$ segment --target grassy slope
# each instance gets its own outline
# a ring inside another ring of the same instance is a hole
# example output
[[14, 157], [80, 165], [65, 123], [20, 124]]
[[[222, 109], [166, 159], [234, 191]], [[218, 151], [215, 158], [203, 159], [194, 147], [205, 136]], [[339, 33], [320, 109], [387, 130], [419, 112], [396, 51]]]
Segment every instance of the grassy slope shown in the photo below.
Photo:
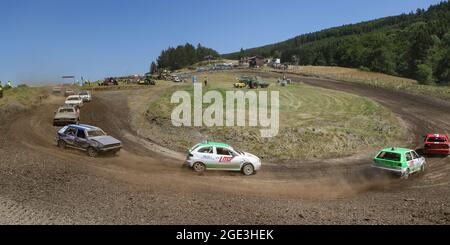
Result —
[[[333, 79], [343, 81], [361, 83], [376, 87], [384, 88], [411, 93], [428, 95], [447, 100], [450, 99], [450, 86], [434, 86], [420, 85], [417, 81], [410, 79], [388, 75], [380, 73], [362, 71], [357, 69], [337, 67], [319, 66], [291, 66], [287, 72], [291, 73], [308, 76]], [[272, 71], [280, 71], [269, 68], [264, 68], [265, 70]]]
[[13, 89], [4, 90], [4, 97], [0, 101], [0, 125], [10, 114], [23, 111], [32, 108], [32, 107], [41, 103], [48, 98], [49, 94], [49, 90], [45, 88], [41, 87], [21, 87]]
[[[277, 87], [273, 78], [269, 90], [280, 90], [280, 132], [277, 137], [266, 139], [261, 138], [258, 128], [242, 127], [215, 127], [211, 128], [203, 127], [199, 128], [173, 127], [170, 120], [172, 109], [176, 106], [170, 103], [171, 96], [174, 91], [183, 89], [192, 93], [192, 85], [170, 89], [158, 99], [150, 104], [147, 115], [151, 123], [159, 129], [161, 133], [153, 136], [153, 140], [176, 150], [184, 150], [201, 140], [207, 139], [227, 142], [240, 149], [254, 153], [266, 158], [270, 158], [286, 160], [293, 159], [310, 159], [349, 155], [371, 147], [383, 147], [392, 143], [394, 139], [401, 138], [403, 133], [396, 118], [387, 110], [378, 104], [370, 100], [344, 93], [312, 87], [301, 84], [294, 84], [288, 87]], [[210, 82], [209, 89], [222, 91], [231, 90], [237, 74], [230, 72], [208, 74]]]
[[0, 101], [0, 106], [4, 106], [14, 104], [21, 105], [25, 107], [28, 107], [38, 102], [49, 95], [48, 89], [41, 87], [20, 87], [11, 89], [7, 90], [4, 90], [4, 97]]

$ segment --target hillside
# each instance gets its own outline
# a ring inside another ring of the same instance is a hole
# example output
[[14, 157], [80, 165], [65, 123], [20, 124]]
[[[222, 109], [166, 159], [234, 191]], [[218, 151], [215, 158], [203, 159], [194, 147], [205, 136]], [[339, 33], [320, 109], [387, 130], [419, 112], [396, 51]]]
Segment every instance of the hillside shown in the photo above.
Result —
[[282, 59], [282, 62], [292, 62], [294, 56], [298, 56], [300, 65], [340, 66], [344, 67], [357, 68], [395, 75], [399, 75], [419, 80], [423, 84], [437, 83], [446, 84], [450, 83], [450, 3], [446, 1], [431, 7], [427, 10], [420, 9], [412, 13], [378, 19], [361, 23], [341, 26], [299, 36], [282, 42], [223, 55], [224, 58], [235, 59], [247, 56], [277, 57]]

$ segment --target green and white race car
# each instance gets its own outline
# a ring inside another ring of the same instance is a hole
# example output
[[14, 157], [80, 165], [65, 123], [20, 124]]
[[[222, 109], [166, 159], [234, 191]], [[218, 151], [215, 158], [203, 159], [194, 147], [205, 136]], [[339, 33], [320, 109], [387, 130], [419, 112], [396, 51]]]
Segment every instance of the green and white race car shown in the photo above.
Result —
[[416, 172], [424, 172], [426, 165], [426, 161], [424, 157], [422, 157], [413, 150], [404, 148], [388, 148], [381, 150], [373, 160], [373, 164], [372, 167], [385, 171], [389, 172], [394, 173], [406, 179], [412, 174]]
[[205, 141], [194, 146], [189, 151], [185, 164], [192, 168], [197, 172], [203, 172], [206, 170], [216, 170], [239, 171], [248, 176], [252, 175], [261, 169], [261, 161], [259, 158], [252, 154], [235, 150], [227, 144], [222, 143]]

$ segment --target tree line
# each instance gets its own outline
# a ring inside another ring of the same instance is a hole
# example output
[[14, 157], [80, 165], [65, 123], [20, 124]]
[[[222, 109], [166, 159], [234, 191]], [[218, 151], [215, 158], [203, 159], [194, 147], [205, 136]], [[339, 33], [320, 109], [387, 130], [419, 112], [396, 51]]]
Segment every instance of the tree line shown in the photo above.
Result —
[[191, 43], [187, 43], [184, 45], [180, 45], [175, 48], [171, 47], [167, 49], [162, 51], [160, 55], [157, 59], [156, 63], [152, 63], [151, 67], [151, 71], [155, 71], [157, 69], [162, 69], [175, 70], [187, 67], [199, 62], [203, 61], [209, 57], [214, 58], [220, 57], [218, 52], [210, 48], [205, 47], [199, 44], [195, 48]]
[[440, 4], [434, 5], [427, 10], [419, 9], [415, 12], [386, 18], [328, 29], [313, 33], [305, 34], [283, 42], [252, 49], [242, 50], [235, 53], [223, 55], [225, 58], [236, 59], [247, 56], [257, 56], [280, 58], [284, 62], [292, 62], [293, 57], [299, 57], [296, 61], [301, 65], [311, 65], [338, 66], [356, 68], [412, 78], [423, 84], [450, 84], [450, 2], [441, 2]]

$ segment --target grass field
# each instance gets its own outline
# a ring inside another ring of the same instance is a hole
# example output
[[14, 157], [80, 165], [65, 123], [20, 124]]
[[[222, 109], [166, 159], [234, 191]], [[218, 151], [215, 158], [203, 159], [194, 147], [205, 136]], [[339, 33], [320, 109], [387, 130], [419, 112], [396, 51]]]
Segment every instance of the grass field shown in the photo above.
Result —
[[[193, 88], [191, 83], [182, 86], [172, 87], [149, 105], [147, 113], [148, 119], [152, 125], [158, 128], [160, 133], [153, 135], [151, 139], [158, 143], [182, 151], [204, 139], [227, 142], [237, 148], [254, 153], [266, 159], [278, 159], [282, 160], [299, 159], [311, 159], [350, 155], [371, 148], [377, 148], [393, 144], [395, 139], [401, 139], [404, 133], [397, 120], [391, 112], [373, 101], [350, 94], [308, 86], [303, 84], [293, 84], [287, 87], [277, 87], [275, 78], [267, 80], [271, 84], [268, 91], [280, 91], [280, 130], [278, 136], [273, 138], [261, 138], [259, 128], [251, 127], [174, 127], [171, 123], [171, 112], [176, 105], [170, 103], [172, 93], [181, 89], [193, 94]], [[227, 90], [235, 90], [233, 86], [236, 76], [241, 75], [231, 72], [209, 73], [209, 87], [203, 91], [218, 90], [223, 94]]]
[[[369, 72], [356, 69], [337, 67], [313, 66], [290, 66], [288, 72], [306, 76], [325, 78], [343, 81], [361, 83], [376, 87], [378, 87], [418, 94], [428, 95], [447, 100], [450, 99], [450, 86], [419, 85], [417, 81], [405, 78], [388, 75], [380, 73]], [[269, 68], [265, 68], [263, 69], [274, 71], [280, 71]]]

